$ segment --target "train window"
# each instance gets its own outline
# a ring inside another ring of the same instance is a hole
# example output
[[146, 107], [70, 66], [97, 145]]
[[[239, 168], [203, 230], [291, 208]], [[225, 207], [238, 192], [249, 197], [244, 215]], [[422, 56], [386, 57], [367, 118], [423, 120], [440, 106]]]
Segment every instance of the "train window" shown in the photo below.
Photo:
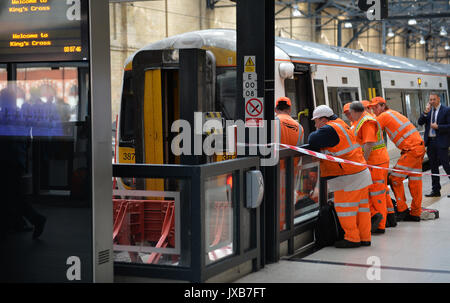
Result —
[[374, 70], [368, 70], [360, 69], [359, 73], [360, 75], [361, 88], [362, 98], [361, 100], [370, 100], [374, 97], [377, 96], [381, 96], [381, 80], [380, 71]]
[[385, 92], [385, 98], [389, 107], [390, 108], [401, 113], [405, 115], [405, 112], [403, 108], [402, 95], [402, 91], [398, 89], [386, 89]]
[[237, 108], [238, 104], [236, 102], [236, 69], [217, 68], [216, 94], [216, 108], [222, 111], [226, 119], [236, 119]]
[[430, 94], [432, 92], [437, 92], [440, 98], [441, 105], [442, 104], [446, 106], [448, 105], [448, 101], [447, 94], [445, 91], [434, 91], [428, 90], [426, 91], [422, 91], [423, 101], [423, 106], [422, 111], [427, 103], [428, 103]]
[[124, 82], [123, 86], [121, 114], [120, 129], [120, 137], [121, 141], [129, 141], [135, 139], [136, 125], [136, 107], [137, 105], [134, 98], [134, 94], [132, 86], [132, 79], [130, 75], [131, 71], [126, 71], [124, 77]]
[[416, 127], [419, 131], [422, 130], [423, 126], [419, 126], [418, 124], [418, 120], [422, 111], [421, 109], [422, 109], [421, 103], [419, 97], [419, 92], [415, 91], [417, 92], [405, 92], [404, 95], [405, 102], [406, 108], [406, 115], [409, 119]]
[[316, 101], [316, 106], [323, 105], [325, 105], [325, 99], [324, 82], [323, 80], [315, 79], [314, 82], [314, 89]]
[[296, 86], [296, 81], [298, 80], [298, 76], [297, 75], [292, 79], [285, 79], [284, 84], [285, 82], [285, 91], [286, 97], [288, 97], [291, 101], [291, 106], [292, 104], [291, 111], [291, 116], [296, 117], [298, 113], [298, 104]]
[[343, 115], [343, 106], [347, 103], [359, 100], [359, 94], [357, 88], [345, 88], [329, 87], [328, 90], [329, 101], [329, 105], [333, 110], [336, 115], [341, 118], [346, 122], [349, 123], [345, 115]]

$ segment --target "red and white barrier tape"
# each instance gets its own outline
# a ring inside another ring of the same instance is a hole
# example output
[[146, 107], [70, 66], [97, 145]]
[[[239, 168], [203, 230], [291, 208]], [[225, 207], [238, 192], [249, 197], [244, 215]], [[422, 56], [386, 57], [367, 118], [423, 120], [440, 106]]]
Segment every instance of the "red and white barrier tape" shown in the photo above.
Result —
[[439, 176], [450, 177], [450, 175], [444, 174], [435, 174], [423, 172], [417, 172], [398, 169], [393, 168], [381, 167], [347, 160], [332, 156], [302, 148], [286, 144], [278, 143], [271, 143], [266, 145], [264, 144], [243, 144], [239, 143], [236, 145], [255, 146], [271, 146], [273, 145], [288, 148], [295, 151], [315, 157], [320, 159], [334, 162], [350, 164], [354, 165], [367, 167], [377, 169], [381, 169], [406, 174], [404, 173], [411, 174], [422, 175]]

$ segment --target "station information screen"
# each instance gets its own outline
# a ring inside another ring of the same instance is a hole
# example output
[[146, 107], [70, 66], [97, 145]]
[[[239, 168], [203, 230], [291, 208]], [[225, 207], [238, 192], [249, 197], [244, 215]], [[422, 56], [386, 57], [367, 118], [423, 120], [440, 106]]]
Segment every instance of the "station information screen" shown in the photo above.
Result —
[[27, 62], [60, 61], [88, 61], [88, 23], [87, 19], [88, 5], [88, 0], [0, 0], [0, 62]]

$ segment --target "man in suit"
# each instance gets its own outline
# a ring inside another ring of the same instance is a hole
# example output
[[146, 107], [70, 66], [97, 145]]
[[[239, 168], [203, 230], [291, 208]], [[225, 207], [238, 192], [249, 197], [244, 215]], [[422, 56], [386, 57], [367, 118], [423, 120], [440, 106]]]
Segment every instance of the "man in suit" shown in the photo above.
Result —
[[[425, 125], [424, 141], [427, 148], [427, 153], [430, 163], [432, 174], [439, 174], [439, 165], [442, 165], [447, 174], [450, 174], [450, 167], [448, 153], [448, 149], [450, 145], [450, 108], [445, 106], [440, 103], [440, 98], [437, 93], [430, 93], [429, 101], [424, 111], [421, 115], [418, 121], [419, 125]], [[441, 188], [439, 176], [432, 176], [432, 189], [431, 193], [424, 196], [429, 197], [441, 197], [440, 190]]]

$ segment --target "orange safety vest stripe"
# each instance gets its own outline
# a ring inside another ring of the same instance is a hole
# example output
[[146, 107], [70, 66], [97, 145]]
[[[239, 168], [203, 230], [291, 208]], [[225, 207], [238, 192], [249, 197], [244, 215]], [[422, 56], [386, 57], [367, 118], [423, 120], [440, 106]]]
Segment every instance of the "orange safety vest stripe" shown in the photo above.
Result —
[[376, 119], [372, 117], [369, 113], [364, 113], [357, 122], [354, 131], [355, 136], [359, 144], [362, 145], [364, 144], [360, 138], [365, 136], [364, 132], [360, 137], [359, 135], [361, 131], [367, 131], [363, 126], [369, 121], [376, 122], [377, 129], [376, 134], [377, 141], [373, 147], [368, 160], [367, 163], [371, 165], [375, 165], [387, 162], [389, 162], [389, 155], [382, 135], [381, 126]]
[[418, 145], [423, 144], [423, 140], [414, 125], [404, 116], [396, 111], [392, 110], [387, 110], [378, 116], [377, 119], [383, 129], [385, 129], [387, 133], [392, 141], [399, 149], [404, 150], [408, 150]]
[[303, 129], [301, 125], [291, 117], [286, 114], [278, 114], [277, 117], [280, 122], [280, 143], [296, 146], [302, 141], [303, 137]]
[[[348, 160], [366, 164], [366, 162], [364, 158], [361, 146], [357, 143], [354, 135], [346, 123], [343, 120], [339, 119], [329, 121], [327, 125], [331, 126], [335, 130], [339, 137], [339, 143], [335, 146], [321, 149], [322, 153]], [[321, 176], [325, 177], [330, 176], [337, 176], [353, 174], [360, 172], [366, 168], [364, 167], [350, 164], [333, 162], [325, 160], [321, 160]]]

